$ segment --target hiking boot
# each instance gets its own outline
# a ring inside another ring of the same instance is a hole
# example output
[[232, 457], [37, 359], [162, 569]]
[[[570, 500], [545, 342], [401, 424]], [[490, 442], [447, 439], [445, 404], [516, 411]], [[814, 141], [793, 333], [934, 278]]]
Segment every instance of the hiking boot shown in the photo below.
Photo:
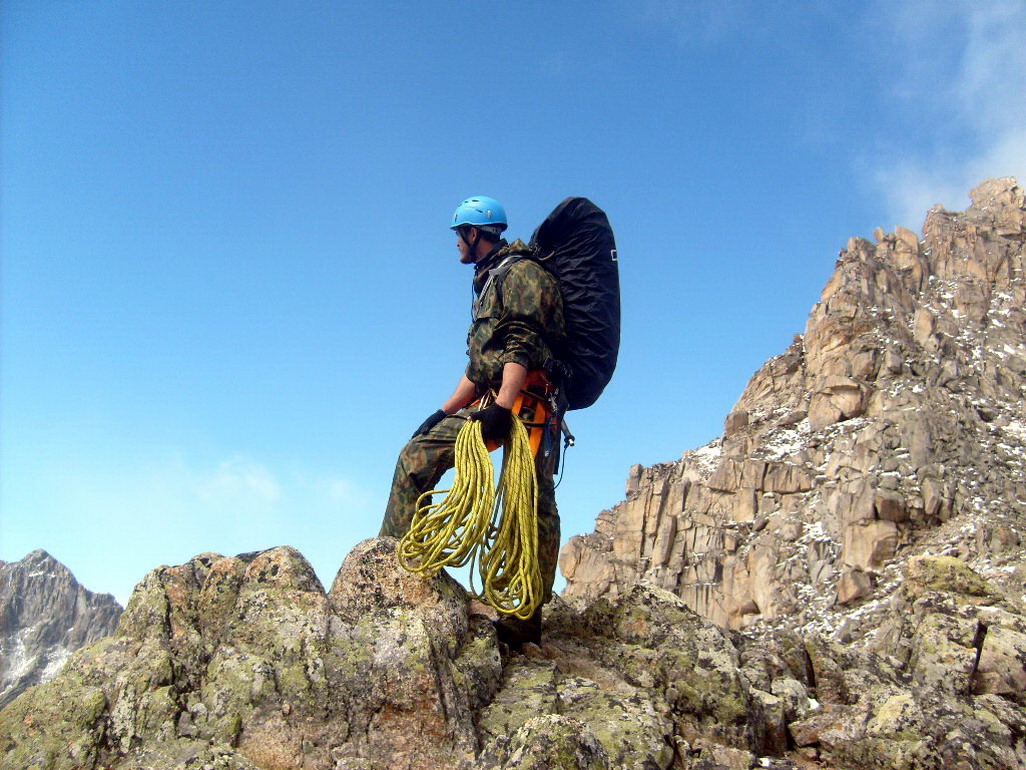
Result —
[[526, 642], [541, 646], [541, 608], [538, 608], [529, 620], [522, 620], [512, 617], [502, 617], [493, 622], [499, 641], [505, 644], [513, 651], [520, 650]]

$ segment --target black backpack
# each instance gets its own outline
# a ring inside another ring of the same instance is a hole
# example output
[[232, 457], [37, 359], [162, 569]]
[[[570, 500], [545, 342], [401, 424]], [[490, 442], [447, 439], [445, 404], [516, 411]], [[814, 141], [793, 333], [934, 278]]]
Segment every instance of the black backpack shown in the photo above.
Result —
[[568, 410], [587, 408], [595, 402], [611, 379], [617, 360], [620, 335], [620, 304], [617, 253], [612, 229], [604, 212], [587, 198], [571, 197], [561, 202], [535, 231], [529, 244], [531, 252], [511, 255], [489, 271], [489, 276], [475, 303], [474, 315], [491, 283], [500, 292], [503, 278], [512, 266], [522, 259], [532, 259], [545, 268], [557, 279], [563, 302], [567, 333], [565, 345], [554, 352], [559, 360], [546, 362], [546, 367], [559, 383]]
[[557, 278], [562, 296], [567, 329], [566, 346], [557, 353], [565, 369], [562, 385], [570, 410], [586, 408], [596, 401], [610, 380], [617, 362], [620, 337], [620, 301], [617, 252], [613, 233], [606, 214], [591, 201], [582, 197], [570, 197], [559, 204], [534, 232], [529, 245], [535, 250], [534, 258]]

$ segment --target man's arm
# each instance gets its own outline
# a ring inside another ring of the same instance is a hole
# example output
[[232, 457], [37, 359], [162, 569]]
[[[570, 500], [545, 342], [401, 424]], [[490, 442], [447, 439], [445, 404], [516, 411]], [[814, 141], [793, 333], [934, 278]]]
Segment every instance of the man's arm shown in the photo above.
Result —
[[526, 379], [528, 371], [523, 365], [513, 362], [506, 362], [503, 367], [502, 381], [495, 402], [484, 409], [477, 411], [470, 415], [470, 419], [482, 421], [482, 437], [487, 441], [504, 441], [509, 434], [512, 421], [512, 409], [518, 394]]
[[523, 260], [515, 264], [504, 277], [502, 285], [502, 313], [496, 326], [496, 333], [502, 341], [503, 385], [510, 373], [506, 368], [510, 363], [518, 364], [526, 370], [541, 368], [551, 349], [560, 342], [565, 332], [562, 301], [556, 279], [542, 267], [530, 260]]
[[441, 408], [447, 415], [452, 415], [467, 405], [474, 399], [477, 394], [477, 389], [475, 384], [464, 374], [458, 384], [454, 392], [446, 401]]
[[528, 369], [519, 363], [508, 362], [503, 365], [502, 382], [495, 403], [503, 408], [512, 409], [516, 399], [527, 377]]

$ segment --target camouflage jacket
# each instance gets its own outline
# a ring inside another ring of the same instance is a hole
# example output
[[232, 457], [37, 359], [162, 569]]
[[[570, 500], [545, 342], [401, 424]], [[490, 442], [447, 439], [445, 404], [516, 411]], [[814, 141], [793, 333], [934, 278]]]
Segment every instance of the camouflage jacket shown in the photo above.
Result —
[[535, 261], [526, 258], [513, 262], [498, 283], [502, 291], [497, 291], [495, 280], [489, 281], [489, 272], [500, 265], [507, 257], [520, 254], [528, 255], [532, 252], [522, 241], [517, 240], [510, 244], [503, 242], [476, 266], [474, 289], [476, 297], [472, 322], [467, 338], [469, 362], [466, 372], [467, 378], [480, 387], [498, 389], [501, 384], [503, 367], [508, 362], [519, 363], [529, 370], [538, 369], [562, 347], [566, 334], [562, 300], [555, 277]]

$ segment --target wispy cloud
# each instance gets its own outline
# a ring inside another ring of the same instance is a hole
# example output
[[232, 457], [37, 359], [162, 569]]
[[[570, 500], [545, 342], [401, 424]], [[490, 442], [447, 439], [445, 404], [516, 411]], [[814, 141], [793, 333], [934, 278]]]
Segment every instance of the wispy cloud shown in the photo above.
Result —
[[878, 96], [865, 117], [872, 125], [864, 146], [846, 147], [854, 175], [864, 183], [864, 192], [874, 200], [883, 200], [895, 224], [918, 228], [928, 210], [937, 203], [956, 210], [968, 205], [967, 191], [990, 176], [1015, 176], [1026, 183], [1026, 24], [1026, 3], [1021, 0], [871, 0], [867, 4], [795, 3], [760, 4], [735, 0], [645, 0], [638, 6], [624, 6], [624, 11], [648, 30], [673, 38], [683, 51], [698, 46], [760, 44], [801, 45], [803, 34], [827, 35], [857, 63], [852, 76], [870, 79], [860, 85]]
[[192, 472], [184, 487], [195, 495], [197, 499], [209, 504], [221, 505], [272, 506], [281, 499], [282, 487], [275, 475], [265, 466], [243, 457], [237, 456], [220, 462], [214, 470], [196, 471]]
[[912, 227], [921, 223], [924, 213], [936, 203], [955, 209], [967, 205], [966, 191], [988, 177], [1013, 175], [1026, 182], [1026, 54], [1026, 4], [1018, 0], [991, 0], [987, 2], [922, 0], [900, 3], [880, 1], [872, 7], [881, 45], [890, 48], [895, 77], [888, 94], [897, 109], [904, 111], [906, 120], [930, 121], [935, 140], [918, 147], [900, 146], [867, 161], [873, 186], [884, 195], [897, 222]]
[[357, 505], [361, 507], [369, 502], [369, 497], [364, 489], [350, 479], [338, 477], [325, 477], [317, 482], [318, 486], [325, 490], [328, 498], [341, 506]]
[[[37, 513], [52, 521], [55, 536], [41, 545], [76, 556], [76, 550], [100, 556], [101, 568], [113, 576], [95, 578], [91, 587], [114, 591], [120, 601], [126, 600], [132, 583], [160, 563], [180, 563], [199, 553], [210, 551], [232, 554], [288, 544], [298, 547], [327, 581], [345, 554], [359, 540], [377, 534], [382, 505], [359, 479], [323, 468], [310, 468], [296, 462], [268, 462], [240, 453], [218, 458], [205, 458], [177, 449], [128, 463], [97, 458], [72, 464], [48, 482], [53, 496], [51, 508]], [[118, 584], [126, 572], [132, 582]]]

